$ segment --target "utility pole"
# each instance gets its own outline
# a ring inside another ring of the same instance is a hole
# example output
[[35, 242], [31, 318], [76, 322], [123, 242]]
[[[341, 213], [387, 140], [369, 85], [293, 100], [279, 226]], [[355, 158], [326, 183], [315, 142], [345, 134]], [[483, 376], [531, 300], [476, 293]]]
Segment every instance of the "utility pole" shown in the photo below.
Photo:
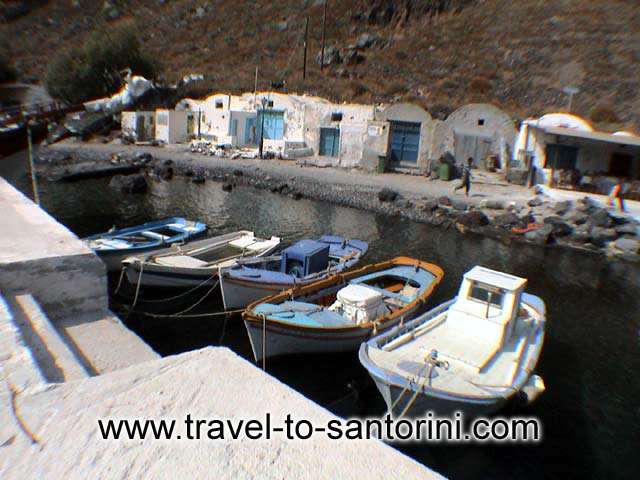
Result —
[[258, 74], [258, 67], [257, 65], [255, 69], [254, 88], [254, 103], [255, 101], [257, 92]]
[[261, 104], [262, 108], [260, 118], [260, 128], [259, 151], [259, 158], [262, 159], [263, 157], [264, 134], [264, 125], [265, 109], [267, 104], [267, 100], [264, 96], [261, 100]]
[[322, 72], [324, 65], [325, 40], [326, 36], [326, 26], [327, 8], [328, 0], [324, 0], [323, 9], [322, 33], [321, 48], [321, 59], [320, 66]]
[[308, 35], [309, 22], [309, 18], [307, 15], [306, 20], [305, 27], [304, 42], [304, 46], [303, 67], [303, 80], [307, 79], [306, 78], [306, 71], [307, 57]]

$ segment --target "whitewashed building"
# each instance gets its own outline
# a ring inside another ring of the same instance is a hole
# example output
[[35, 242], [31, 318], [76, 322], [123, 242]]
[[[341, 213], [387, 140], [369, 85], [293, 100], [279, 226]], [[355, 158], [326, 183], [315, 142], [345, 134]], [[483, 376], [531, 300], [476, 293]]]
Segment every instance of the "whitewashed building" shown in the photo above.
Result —
[[195, 135], [195, 125], [193, 112], [183, 110], [157, 109], [155, 113], [155, 140], [169, 144], [182, 143], [187, 141]]
[[640, 180], [640, 137], [624, 132], [611, 133], [595, 131], [589, 122], [574, 115], [563, 113], [551, 113], [536, 119], [528, 119], [523, 122], [516, 140], [513, 163], [525, 168], [533, 169], [536, 183], [588, 189], [607, 193], [611, 185], [621, 178], [628, 180]]
[[151, 111], [123, 111], [121, 114], [121, 128], [123, 136], [129, 140], [135, 142], [147, 142], [155, 139], [155, 112]]

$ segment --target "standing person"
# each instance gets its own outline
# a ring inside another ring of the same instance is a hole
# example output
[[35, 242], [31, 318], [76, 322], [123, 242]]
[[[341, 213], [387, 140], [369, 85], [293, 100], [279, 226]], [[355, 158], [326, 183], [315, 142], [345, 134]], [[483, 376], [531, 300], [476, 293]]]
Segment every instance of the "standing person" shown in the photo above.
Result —
[[619, 178], [616, 184], [612, 189], [609, 195], [608, 205], [612, 205], [614, 200], [617, 200], [619, 210], [622, 212], [626, 212], [624, 202], [623, 195], [624, 191], [624, 184], [623, 179]]
[[466, 164], [463, 168], [462, 177], [461, 182], [459, 186], [455, 187], [454, 192], [464, 187], [465, 191], [465, 195], [468, 197], [469, 196], [471, 177], [471, 166], [473, 161], [473, 157], [469, 157]]

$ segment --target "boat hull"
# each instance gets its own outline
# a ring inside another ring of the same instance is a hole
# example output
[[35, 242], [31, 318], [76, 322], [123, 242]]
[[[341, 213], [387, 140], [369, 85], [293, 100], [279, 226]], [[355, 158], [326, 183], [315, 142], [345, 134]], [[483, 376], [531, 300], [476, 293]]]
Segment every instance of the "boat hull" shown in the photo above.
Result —
[[[456, 412], [461, 412], [465, 418], [475, 418], [489, 415], [501, 409], [508, 400], [503, 397], [496, 397], [479, 400], [440, 396], [422, 391], [414, 398], [416, 391], [411, 388], [405, 391], [405, 387], [388, 383], [382, 378], [370, 372], [387, 406], [388, 412], [395, 417], [404, 416], [412, 418], [425, 416], [428, 411], [437, 416], [444, 417], [451, 417]], [[406, 412], [403, 410], [411, 404]]]
[[199, 286], [210, 286], [219, 280], [217, 271], [191, 272], [188, 273], [171, 271], [167, 269], [157, 268], [156, 266], [145, 264], [142, 271], [142, 277], [140, 273], [139, 263], [132, 263], [125, 266], [126, 270], [127, 279], [132, 285], [136, 285], [140, 282], [144, 286], [152, 287], [175, 288], [187, 288]]
[[223, 301], [225, 309], [232, 310], [243, 308], [252, 303], [265, 297], [279, 293], [292, 287], [288, 284], [285, 285], [265, 284], [242, 281], [231, 279], [222, 274], [220, 281]]
[[[268, 358], [285, 355], [296, 354], [335, 353], [356, 351], [364, 341], [370, 338], [373, 333], [373, 328], [343, 329], [308, 329], [271, 322], [267, 320], [265, 324], [249, 320], [244, 320], [256, 363], [263, 359], [263, 355]], [[417, 307], [406, 312], [400, 317], [395, 318], [384, 325], [384, 331], [396, 326], [403, 318], [410, 318], [418, 309]], [[263, 352], [263, 336], [266, 340], [266, 346]]]
[[[129, 250], [125, 251], [116, 250], [118, 251], [103, 251], [95, 252], [106, 266], [108, 272], [120, 272], [123, 266], [122, 263], [125, 258], [129, 257], [133, 253]], [[158, 246], [154, 246], [147, 249], [137, 249], [135, 253], [148, 253], [158, 249]]]

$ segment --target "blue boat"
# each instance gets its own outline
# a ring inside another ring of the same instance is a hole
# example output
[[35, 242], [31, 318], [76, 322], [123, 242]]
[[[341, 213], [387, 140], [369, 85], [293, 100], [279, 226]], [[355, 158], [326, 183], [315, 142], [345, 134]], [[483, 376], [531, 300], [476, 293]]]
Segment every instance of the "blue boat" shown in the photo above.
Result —
[[84, 239], [86, 243], [105, 263], [109, 272], [120, 270], [122, 260], [130, 255], [144, 252], [148, 252], [180, 242], [185, 242], [200, 234], [204, 233], [207, 228], [206, 224], [177, 217], [172, 217], [167, 219], [143, 224], [138, 226], [123, 228], [91, 236]]
[[368, 244], [360, 240], [348, 240], [340, 236], [326, 235], [316, 240], [307, 239], [299, 241], [286, 249], [280, 255], [249, 260], [221, 273], [220, 282], [224, 305], [227, 310], [242, 308], [257, 300], [296, 286], [303, 286], [339, 273], [355, 266], [368, 249]]

